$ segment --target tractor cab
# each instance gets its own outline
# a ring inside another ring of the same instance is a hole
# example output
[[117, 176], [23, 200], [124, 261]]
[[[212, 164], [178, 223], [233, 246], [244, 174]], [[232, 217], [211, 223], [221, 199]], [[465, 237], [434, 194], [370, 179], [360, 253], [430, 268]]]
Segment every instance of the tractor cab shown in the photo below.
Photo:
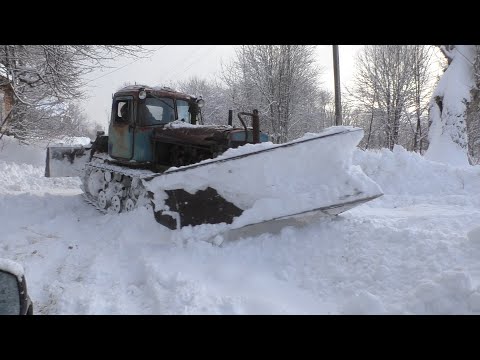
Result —
[[108, 143], [108, 153], [110, 157], [123, 162], [127, 161], [131, 163], [146, 163], [154, 161], [154, 147], [152, 143], [152, 139], [156, 129], [175, 121], [180, 121], [186, 124], [196, 125], [201, 122], [201, 114], [200, 109], [204, 103], [203, 99], [177, 92], [169, 88], [153, 88], [137, 85], [126, 87], [116, 92], [113, 97]]

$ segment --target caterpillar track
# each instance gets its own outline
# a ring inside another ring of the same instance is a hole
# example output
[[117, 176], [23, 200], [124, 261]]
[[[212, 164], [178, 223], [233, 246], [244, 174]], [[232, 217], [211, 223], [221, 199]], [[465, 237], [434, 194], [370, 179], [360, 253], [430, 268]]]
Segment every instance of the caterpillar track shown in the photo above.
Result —
[[110, 212], [116, 213], [132, 211], [139, 206], [144, 206], [151, 207], [150, 201], [151, 197], [143, 186], [141, 179], [146, 175], [142, 172], [133, 175], [130, 171], [123, 171], [116, 166], [103, 163], [97, 163], [95, 164], [86, 164], [84, 174], [82, 180], [82, 188], [85, 201], [94, 206], [104, 214]]

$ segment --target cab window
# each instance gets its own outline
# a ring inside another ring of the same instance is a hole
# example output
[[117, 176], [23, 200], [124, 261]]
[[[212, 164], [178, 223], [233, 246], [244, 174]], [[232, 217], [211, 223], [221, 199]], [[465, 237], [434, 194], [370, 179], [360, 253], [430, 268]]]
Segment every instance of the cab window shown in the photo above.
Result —
[[115, 121], [117, 123], [124, 124], [129, 123], [131, 115], [131, 109], [130, 102], [126, 100], [122, 100], [117, 102], [116, 109], [115, 114], [116, 112]]
[[177, 104], [178, 120], [183, 121], [189, 123], [191, 123], [191, 115], [189, 111], [189, 105], [187, 101], [181, 100], [177, 100]]
[[147, 124], [158, 124], [171, 122], [175, 120], [175, 116], [174, 105], [173, 99], [167, 98], [145, 98], [145, 120]]

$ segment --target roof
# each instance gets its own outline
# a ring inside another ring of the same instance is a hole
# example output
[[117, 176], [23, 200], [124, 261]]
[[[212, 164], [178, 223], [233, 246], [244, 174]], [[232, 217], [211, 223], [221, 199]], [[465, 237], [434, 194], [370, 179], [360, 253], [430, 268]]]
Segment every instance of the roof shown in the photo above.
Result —
[[168, 87], [151, 87], [147, 85], [130, 85], [122, 88], [118, 90], [115, 94], [121, 94], [136, 95], [142, 89], [146, 90], [148, 93], [152, 93], [156, 96], [162, 96], [174, 98], [179, 99], [183, 99], [187, 100], [196, 99], [196, 97], [185, 93], [180, 92]]

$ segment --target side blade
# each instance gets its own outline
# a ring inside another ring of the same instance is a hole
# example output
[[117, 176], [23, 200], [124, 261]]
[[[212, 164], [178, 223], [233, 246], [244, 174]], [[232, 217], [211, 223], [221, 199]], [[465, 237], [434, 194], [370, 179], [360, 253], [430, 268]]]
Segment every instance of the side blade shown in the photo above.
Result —
[[71, 177], [80, 176], [86, 163], [89, 161], [90, 155], [90, 149], [82, 146], [58, 147], [53, 146], [47, 148], [46, 158], [45, 177]]

